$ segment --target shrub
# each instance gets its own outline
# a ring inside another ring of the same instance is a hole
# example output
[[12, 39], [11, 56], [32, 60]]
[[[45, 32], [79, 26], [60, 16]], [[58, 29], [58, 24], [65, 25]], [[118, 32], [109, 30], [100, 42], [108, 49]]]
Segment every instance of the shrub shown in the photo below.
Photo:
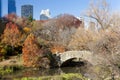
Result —
[[11, 46], [6, 45], [8, 46], [0, 44], [0, 60], [2, 60], [8, 58], [8, 56], [10, 56], [12, 52], [12, 50]]
[[97, 35], [96, 37], [97, 33], [94, 32], [94, 33], [90, 31], [88, 31], [82, 28], [79, 28], [76, 32], [72, 37], [70, 43], [69, 41], [68, 49], [73, 50], [90, 50], [89, 47], [89, 46], [91, 42], [95, 42], [97, 39]]
[[[9, 48], [13, 49], [11, 50], [13, 51], [9, 54], [12, 55], [16, 53], [15, 51], [14, 53], [14, 50], [16, 47], [21, 46], [22, 42], [21, 44], [22, 35], [18, 27], [15, 23], [10, 22], [6, 24], [6, 27], [3, 34], [1, 39], [1, 43], [5, 46], [6, 49]], [[18, 51], [17, 53], [19, 53]], [[8, 53], [9, 53], [9, 52], [8, 51]]]
[[5, 59], [6, 54], [6, 50], [4, 48], [0, 48], [0, 61], [4, 59]]
[[98, 40], [94, 43], [92, 43], [92, 45], [90, 49], [90, 50], [94, 52], [94, 54], [95, 54], [102, 57], [103, 58], [103, 62], [102, 63], [104, 62], [105, 64], [112, 65], [110, 64], [115, 65], [119, 65], [120, 63], [119, 58], [120, 60], [120, 50], [119, 52], [120, 48], [120, 45], [119, 47], [120, 43], [120, 29], [118, 28], [113, 28], [115, 29], [111, 28], [106, 31], [101, 32], [98, 34], [102, 34]]
[[23, 55], [22, 53], [23, 60], [23, 64], [27, 67], [41, 67], [48, 68], [50, 63], [49, 59], [47, 57], [47, 53], [49, 52], [45, 52], [47, 51], [43, 48], [41, 48], [43, 47], [39, 45], [37, 41], [37, 39], [34, 35], [34, 34], [31, 33], [30, 36], [29, 34], [24, 43], [24, 45], [22, 51]]
[[21, 54], [21, 45], [20, 47], [16, 47], [15, 46], [14, 51], [13, 51], [12, 47], [8, 45], [4, 45], [0, 44], [0, 60], [9, 58], [9, 56], [13, 56], [14, 55], [19, 54], [19, 51]]

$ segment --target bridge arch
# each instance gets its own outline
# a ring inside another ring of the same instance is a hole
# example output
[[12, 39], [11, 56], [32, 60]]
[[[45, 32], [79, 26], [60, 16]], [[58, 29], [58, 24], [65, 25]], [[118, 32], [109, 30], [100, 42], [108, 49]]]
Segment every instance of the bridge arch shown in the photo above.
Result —
[[60, 53], [57, 55], [59, 57], [58, 61], [59, 67], [65, 65], [66, 63], [70, 63], [71, 62], [75, 59], [79, 60], [78, 61], [78, 62], [87, 63], [91, 63], [88, 61], [90, 61], [92, 54], [91, 52], [87, 51], [66, 51], [68, 52]]
[[67, 66], [72, 67], [79, 67], [89, 65], [91, 65], [91, 63], [87, 62], [89, 61], [84, 60], [81, 58], [73, 57], [75, 58], [71, 58], [61, 63], [60, 67], [69, 67]]

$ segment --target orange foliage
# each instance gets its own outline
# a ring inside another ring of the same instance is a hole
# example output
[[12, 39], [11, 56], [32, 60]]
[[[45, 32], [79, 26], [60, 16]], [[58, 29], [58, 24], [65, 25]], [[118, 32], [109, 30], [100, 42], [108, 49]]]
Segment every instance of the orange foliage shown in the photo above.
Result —
[[6, 24], [6, 27], [2, 36], [2, 43], [4, 43], [8, 45], [14, 46], [19, 45], [20, 41], [21, 33], [18, 28], [18, 26], [14, 23], [10, 22]]
[[44, 61], [45, 59], [46, 64], [49, 64], [49, 60], [42, 56], [45, 56], [44, 51], [44, 49], [40, 48], [37, 41], [36, 37], [31, 33], [29, 36], [28, 34], [28, 36], [24, 42], [24, 45], [22, 50], [23, 56], [22, 54], [23, 62], [24, 66], [29, 67], [48, 67], [42, 62], [40, 61]]
[[23, 49], [22, 50], [23, 54], [22, 58], [23, 56], [23, 64], [28, 67], [31, 66], [33, 66], [34, 62], [34, 57], [38, 55], [39, 49], [38, 45], [37, 45], [35, 40], [36, 40], [35, 36], [32, 34], [30, 34], [27, 38], [24, 43]]
[[64, 50], [66, 50], [64, 46], [58, 45], [53, 45], [51, 48], [51, 52], [54, 54], [58, 53], [62, 53], [66, 51]]

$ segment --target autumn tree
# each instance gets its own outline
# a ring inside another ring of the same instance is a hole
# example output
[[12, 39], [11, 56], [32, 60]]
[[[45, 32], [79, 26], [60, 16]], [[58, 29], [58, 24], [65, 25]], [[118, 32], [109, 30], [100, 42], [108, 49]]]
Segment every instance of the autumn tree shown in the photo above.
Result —
[[96, 34], [98, 33], [91, 32], [93, 31], [88, 31], [83, 28], [78, 28], [78, 29], [74, 35], [72, 37], [69, 43], [68, 48], [71, 50], [90, 50], [89, 45], [91, 42], [95, 42], [97, 40], [97, 36], [100, 36]]
[[13, 14], [9, 14], [4, 17], [9, 21], [15, 22], [17, 20], [18, 16], [16, 14], [12, 13]]
[[22, 37], [20, 30], [19, 30], [17, 25], [14, 23], [10, 22], [6, 24], [6, 27], [2, 36], [2, 43], [6, 45], [12, 46], [13, 51], [15, 49], [13, 48], [21, 45], [21, 35]]
[[33, 29], [33, 31], [42, 30], [43, 25], [42, 27], [42, 25], [46, 22], [48, 21], [39, 20], [41, 21], [33, 21], [32, 31]]
[[86, 11], [85, 16], [86, 16], [95, 21], [99, 24], [102, 30], [106, 29], [106, 28], [110, 27], [111, 21], [111, 15], [109, 9], [110, 8], [109, 5], [106, 0], [92, 0], [92, 2], [90, 4], [89, 9]]
[[43, 27], [41, 31], [39, 31], [40, 33], [40, 37], [41, 37], [46, 40], [50, 41], [56, 44], [56, 43], [62, 45], [66, 46], [70, 40], [71, 39], [71, 35], [73, 35], [76, 31], [78, 27], [82, 27], [80, 26], [82, 22], [78, 19], [72, 15], [67, 14], [63, 14], [61, 15], [60, 15], [55, 18], [50, 20], [43, 24]]
[[34, 20], [32, 16], [29, 16], [28, 19], [29, 22], [32, 22]]
[[[64, 28], [65, 27], [76, 27], [76, 28], [80, 26], [82, 22], [83, 21], [81, 21], [74, 16], [69, 14], [60, 14], [62, 15], [58, 15], [56, 18], [56, 22], [58, 22], [56, 24], [60, 27]], [[83, 26], [82, 26], [80, 27], [85, 27]]]
[[49, 59], [46, 57], [45, 58], [46, 52], [45, 54], [45, 49], [41, 48], [43, 47], [39, 45], [37, 41], [37, 39], [31, 32], [30, 36], [29, 34], [24, 43], [24, 45], [22, 51], [23, 55], [22, 56], [23, 60], [23, 64], [27, 67], [41, 67], [48, 68], [50, 63]]

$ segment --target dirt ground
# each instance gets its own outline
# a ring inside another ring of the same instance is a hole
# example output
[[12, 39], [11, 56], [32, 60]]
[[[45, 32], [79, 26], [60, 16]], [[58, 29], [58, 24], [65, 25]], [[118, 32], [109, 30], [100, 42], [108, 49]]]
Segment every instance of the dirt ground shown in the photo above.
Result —
[[8, 59], [6, 59], [0, 62], [0, 66], [13, 66], [11, 65], [16, 66], [14, 65], [18, 66], [21, 66], [22, 65], [22, 61], [21, 57], [15, 56], [13, 56]]

